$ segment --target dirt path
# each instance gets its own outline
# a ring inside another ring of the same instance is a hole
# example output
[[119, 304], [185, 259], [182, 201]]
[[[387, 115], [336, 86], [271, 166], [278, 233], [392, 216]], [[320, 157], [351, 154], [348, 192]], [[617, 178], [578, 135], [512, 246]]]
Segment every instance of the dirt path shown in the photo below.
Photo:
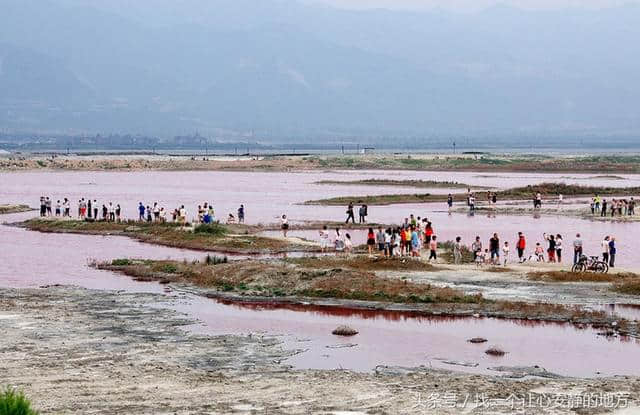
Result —
[[[640, 378], [577, 379], [522, 376], [541, 371], [534, 368], [522, 368], [515, 377], [465, 375], [428, 369], [379, 368], [376, 373], [366, 374], [343, 371], [294, 371], [281, 362], [294, 352], [283, 351], [277, 339], [259, 336], [200, 336], [187, 333], [184, 327], [193, 322], [161, 305], [173, 300], [162, 295], [97, 291], [66, 287], [50, 287], [42, 289], [0, 289], [0, 350], [2, 362], [2, 382], [23, 388], [43, 413], [69, 414], [74, 413], [112, 414], [121, 413], [153, 414], [256, 413], [390, 413], [458, 414], [463, 413], [497, 413], [558, 414], [576, 413], [572, 407], [582, 414], [610, 413], [614, 409], [637, 413], [640, 396]], [[580, 399], [586, 396], [599, 400], [589, 408]], [[548, 410], [557, 399], [566, 404]]]

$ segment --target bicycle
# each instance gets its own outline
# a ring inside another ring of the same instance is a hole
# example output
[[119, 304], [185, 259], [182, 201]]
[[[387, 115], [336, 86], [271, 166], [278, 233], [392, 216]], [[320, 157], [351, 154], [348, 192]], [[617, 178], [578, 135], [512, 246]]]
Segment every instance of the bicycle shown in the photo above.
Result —
[[579, 259], [577, 263], [572, 266], [572, 272], [586, 272], [590, 271], [602, 273], [607, 273], [609, 269], [609, 265], [604, 261], [600, 260], [598, 256], [590, 256], [582, 255]]

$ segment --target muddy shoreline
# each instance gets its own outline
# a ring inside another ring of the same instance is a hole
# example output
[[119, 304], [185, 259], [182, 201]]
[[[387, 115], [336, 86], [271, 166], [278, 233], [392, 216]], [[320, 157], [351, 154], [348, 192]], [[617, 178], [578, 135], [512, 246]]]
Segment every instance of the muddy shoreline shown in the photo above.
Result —
[[[506, 400], [510, 395], [561, 396], [571, 389], [576, 394], [622, 393], [625, 398], [616, 408], [636, 408], [640, 397], [640, 378], [625, 376], [608, 378], [582, 379], [548, 376], [538, 368], [496, 368], [496, 376], [469, 375], [425, 368], [407, 368], [379, 367], [371, 374], [346, 371], [292, 370], [285, 361], [297, 351], [283, 350], [277, 338], [252, 335], [203, 336], [189, 333], [185, 328], [194, 321], [162, 305], [173, 300], [161, 295], [87, 290], [70, 287], [49, 287], [38, 289], [0, 289], [0, 326], [5, 334], [0, 339], [3, 361], [3, 381], [23, 389], [43, 413], [86, 413], [111, 414], [129, 412], [149, 414], [158, 413], [262, 412], [299, 414], [344, 411], [384, 413], [401, 413], [458, 414], [462, 408], [483, 410], [472, 398], [477, 391], [487, 398]], [[423, 401], [434, 392], [449, 393], [448, 401], [455, 401], [452, 407], [439, 400], [430, 408]], [[613, 408], [600, 404], [579, 413], [592, 414], [607, 412]], [[541, 404], [528, 407], [527, 413], [548, 413]], [[576, 413], [570, 408], [556, 408], [554, 414]]]

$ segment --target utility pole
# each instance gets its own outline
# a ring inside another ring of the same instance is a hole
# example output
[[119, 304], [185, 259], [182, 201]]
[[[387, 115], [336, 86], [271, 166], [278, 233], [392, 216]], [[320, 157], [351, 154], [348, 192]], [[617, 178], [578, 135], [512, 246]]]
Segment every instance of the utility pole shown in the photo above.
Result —
[[453, 141], [453, 153], [456, 154], [456, 143], [457, 142]]

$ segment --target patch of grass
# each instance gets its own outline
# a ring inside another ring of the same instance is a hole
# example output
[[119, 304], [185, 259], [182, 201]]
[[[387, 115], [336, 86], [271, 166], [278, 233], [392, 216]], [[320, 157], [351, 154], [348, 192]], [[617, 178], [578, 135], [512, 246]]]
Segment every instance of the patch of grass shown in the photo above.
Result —
[[123, 267], [114, 267], [109, 263], [96, 265], [102, 269], [111, 269], [144, 281], [154, 280], [167, 281], [166, 268], [168, 264], [174, 264], [176, 271], [171, 277], [171, 281], [189, 283], [194, 285], [228, 292], [233, 291], [240, 293], [250, 292], [257, 295], [279, 296], [302, 296], [326, 298], [382, 301], [402, 303], [459, 303], [472, 304], [486, 302], [481, 295], [466, 295], [458, 290], [411, 282], [406, 280], [380, 277], [371, 272], [347, 267], [336, 267], [336, 263], [328, 262], [324, 263], [325, 269], [318, 268], [317, 258], [310, 261], [288, 262], [280, 261], [239, 261], [222, 264], [212, 267], [202, 263], [183, 263], [172, 261], [147, 261]]
[[624, 275], [616, 274], [609, 274], [590, 272], [550, 271], [544, 271], [528, 272], [526, 275], [528, 279], [536, 281], [570, 282], [611, 282], [625, 277]]
[[379, 206], [395, 204], [414, 203], [425, 203], [446, 200], [446, 195], [438, 195], [434, 195], [427, 193], [422, 194], [375, 195], [357, 196], [343, 196], [326, 199], [314, 200], [304, 202], [305, 205], [345, 206], [351, 203], [373, 205]]
[[160, 263], [159, 266], [154, 269], [160, 272], [170, 274], [174, 274], [178, 272], [178, 268], [177, 264], [173, 263]]
[[499, 273], [509, 273], [514, 272], [514, 270], [510, 268], [501, 266], [492, 266], [490, 267], [482, 270], [486, 272]]
[[485, 187], [472, 186], [464, 183], [444, 181], [420, 180], [401, 180], [379, 179], [363, 179], [365, 180], [347, 181], [325, 180], [315, 182], [314, 184], [325, 185], [348, 185], [371, 186], [382, 186], [403, 187], [426, 188], [474, 188], [476, 189]]
[[0, 391], [0, 415], [39, 415], [36, 410], [32, 409], [30, 400], [20, 391], [17, 391], [11, 387], [7, 387], [2, 391]]
[[[554, 197], [559, 194], [570, 197], [591, 196], [597, 194], [603, 196], [640, 196], [640, 187], [628, 187], [624, 188], [589, 186], [584, 186], [561, 183], [542, 183], [539, 184], [513, 188], [496, 192], [498, 200], [530, 200], [539, 192], [544, 197]], [[381, 205], [436, 202], [445, 202], [448, 196], [444, 194], [404, 194], [382, 195], [352, 196], [344, 196], [332, 198], [307, 201], [303, 204], [310, 205], [346, 205], [350, 202], [359, 204], [364, 203], [368, 205]], [[454, 201], [459, 202], [466, 200], [466, 192], [453, 194]], [[476, 193], [476, 196], [483, 196]]]
[[296, 251], [311, 252], [319, 250], [318, 246], [294, 243], [279, 239], [247, 234], [259, 229], [251, 226], [233, 225], [233, 235], [225, 225], [216, 224], [212, 225], [198, 225], [192, 233], [177, 223], [139, 222], [131, 221], [119, 223], [98, 221], [98, 222], [67, 220], [50, 220], [32, 219], [19, 224], [33, 231], [57, 233], [72, 233], [106, 235], [124, 235], [148, 243], [186, 249], [208, 251], [215, 250], [227, 253], [272, 254]]
[[125, 266], [132, 265], [132, 261], [129, 259], [115, 259], [111, 261], [111, 265], [116, 266]]
[[618, 282], [612, 287], [613, 291], [624, 294], [631, 295], [640, 295], [640, 278], [636, 278], [634, 279], [626, 280]]
[[355, 256], [343, 257], [331, 256], [291, 258], [286, 260], [287, 262], [299, 265], [306, 268], [322, 269], [343, 268], [347, 268], [364, 271], [381, 271], [385, 270], [394, 271], [436, 271], [440, 269], [419, 259], [404, 257], [370, 257], [364, 256]]
[[203, 224], [197, 225], [194, 229], [194, 234], [205, 234], [213, 236], [218, 236], [220, 237], [226, 235], [227, 229], [223, 225], [212, 223], [214, 224]]
[[[453, 252], [454, 248], [454, 241], [448, 240], [450, 241], [438, 242], [438, 249], [445, 250], [441, 255], [441, 257], [450, 263], [454, 263], [454, 256]], [[463, 245], [461, 249], [462, 258], [461, 259], [461, 263], [473, 263], [473, 253], [467, 245]]]

